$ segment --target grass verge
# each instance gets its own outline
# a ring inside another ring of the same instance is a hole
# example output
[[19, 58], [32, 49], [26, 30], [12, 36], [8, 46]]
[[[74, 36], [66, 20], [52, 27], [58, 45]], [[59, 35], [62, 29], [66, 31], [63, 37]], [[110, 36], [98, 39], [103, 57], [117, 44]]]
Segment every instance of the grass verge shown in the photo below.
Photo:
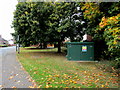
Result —
[[101, 70], [96, 67], [97, 64], [95, 63], [84, 63], [74, 62], [68, 61], [63, 53], [56, 53], [57, 51], [57, 49], [45, 49], [27, 48], [21, 48], [21, 53], [17, 55], [19, 60], [22, 64], [23, 66], [30, 75], [35, 81], [38, 85], [39, 88], [118, 88], [118, 74], [113, 73], [105, 72]]

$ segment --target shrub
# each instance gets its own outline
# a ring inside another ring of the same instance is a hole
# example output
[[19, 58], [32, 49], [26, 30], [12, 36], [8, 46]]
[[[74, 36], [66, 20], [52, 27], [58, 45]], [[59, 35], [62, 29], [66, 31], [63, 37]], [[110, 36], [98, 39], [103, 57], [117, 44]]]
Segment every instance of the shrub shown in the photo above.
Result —
[[110, 56], [114, 57], [114, 59], [118, 61], [119, 58], [117, 57], [120, 57], [119, 52], [120, 54], [120, 23], [119, 25], [120, 21], [120, 14], [118, 14], [118, 15], [110, 17], [107, 18], [103, 17], [99, 25], [100, 29], [99, 30], [103, 32], [103, 37], [104, 37], [106, 42], [108, 46], [108, 51], [110, 52]]

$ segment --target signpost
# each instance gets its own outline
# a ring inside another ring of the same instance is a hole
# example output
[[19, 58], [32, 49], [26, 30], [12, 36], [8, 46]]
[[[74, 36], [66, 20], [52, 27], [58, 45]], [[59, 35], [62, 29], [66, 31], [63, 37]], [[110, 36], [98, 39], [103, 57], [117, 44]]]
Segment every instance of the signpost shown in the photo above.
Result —
[[19, 54], [20, 53], [20, 49], [19, 46], [20, 48], [19, 40], [19, 36], [18, 34], [17, 41], [19, 43], [16, 43], [16, 50], [18, 53]]
[[19, 38], [19, 34], [18, 36], [18, 55], [20, 52], [20, 47]]

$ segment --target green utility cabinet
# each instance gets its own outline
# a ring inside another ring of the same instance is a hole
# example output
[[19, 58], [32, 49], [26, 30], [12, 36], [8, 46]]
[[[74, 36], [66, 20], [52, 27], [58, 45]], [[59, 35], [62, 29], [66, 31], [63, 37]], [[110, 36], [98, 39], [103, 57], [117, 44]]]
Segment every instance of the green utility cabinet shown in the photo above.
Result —
[[65, 43], [67, 44], [67, 56], [66, 56], [68, 60], [73, 61], [94, 61], [94, 42], [69, 42]]

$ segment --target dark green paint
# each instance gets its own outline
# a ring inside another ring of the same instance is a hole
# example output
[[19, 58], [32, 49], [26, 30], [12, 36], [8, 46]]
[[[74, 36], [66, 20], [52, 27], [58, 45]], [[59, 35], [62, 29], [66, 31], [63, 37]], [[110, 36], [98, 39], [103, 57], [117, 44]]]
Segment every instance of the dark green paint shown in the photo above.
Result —
[[[67, 59], [71, 61], [94, 61], [94, 43], [92, 42], [67, 42]], [[87, 50], [83, 52], [82, 50], [82, 46], [86, 46], [87, 48]]]

